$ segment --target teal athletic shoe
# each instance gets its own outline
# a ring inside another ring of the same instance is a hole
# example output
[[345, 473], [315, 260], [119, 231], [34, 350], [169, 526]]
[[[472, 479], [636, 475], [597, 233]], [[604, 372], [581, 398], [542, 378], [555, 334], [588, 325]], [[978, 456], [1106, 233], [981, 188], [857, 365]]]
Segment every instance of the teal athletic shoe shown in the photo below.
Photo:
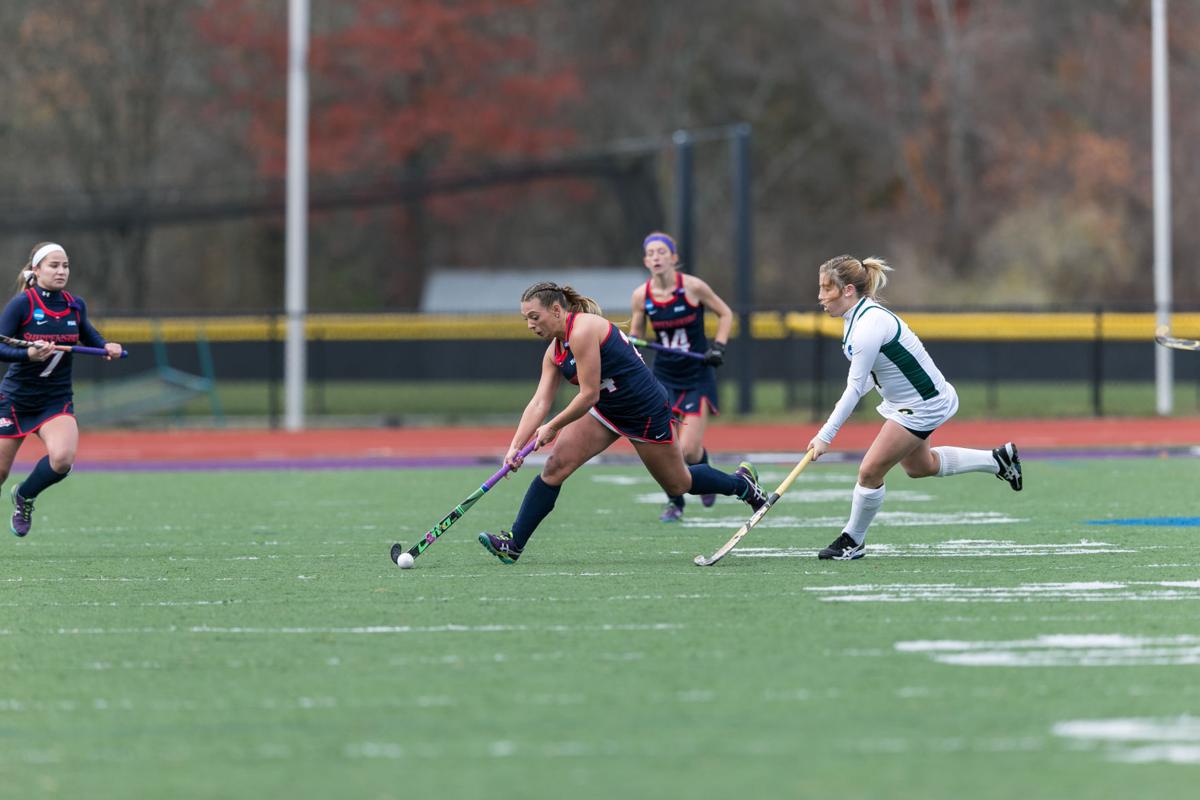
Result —
[[18, 491], [18, 486], [14, 485], [10, 493], [15, 509], [12, 515], [10, 526], [13, 533], [18, 537], [25, 537], [31, 529], [34, 506], [33, 500], [22, 497]]
[[511, 532], [501, 530], [498, 534], [493, 534], [485, 531], [479, 534], [478, 539], [483, 547], [505, 564], [514, 564], [520, 557], [522, 550], [514, 545]]
[[767, 496], [759, 484], [757, 470], [752, 463], [743, 460], [733, 474], [742, 478], [747, 483], [747, 489], [739, 497], [755, 511], [762, 507], [767, 502]]

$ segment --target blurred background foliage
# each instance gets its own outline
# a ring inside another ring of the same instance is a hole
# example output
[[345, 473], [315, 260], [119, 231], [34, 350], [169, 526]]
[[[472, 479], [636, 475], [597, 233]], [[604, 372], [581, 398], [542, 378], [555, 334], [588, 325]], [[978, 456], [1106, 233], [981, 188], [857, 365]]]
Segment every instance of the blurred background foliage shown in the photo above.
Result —
[[[588, 0], [312, 0], [310, 305], [317, 310], [415, 309], [432, 268], [607, 266], [639, 264], [641, 236], [651, 227], [672, 224], [673, 131], [748, 122], [753, 126], [756, 292], [758, 305], [812, 307], [817, 264], [840, 252], [884, 255], [898, 268], [886, 296], [900, 306], [1147, 304], [1151, 301], [1150, 0]], [[5, 0], [0, 22], [9, 34], [0, 82], [6, 112], [0, 126], [0, 248], [14, 276], [36, 240], [62, 240], [73, 256], [74, 286], [102, 311], [211, 311], [278, 307], [283, 297], [283, 216], [261, 210], [281, 197], [285, 147], [287, 2], [278, 0]], [[1200, 276], [1185, 256], [1200, 245], [1200, 160], [1191, 153], [1200, 137], [1200, 3], [1173, 2], [1170, 8], [1175, 291], [1178, 304], [1200, 304]], [[733, 291], [728, 144], [717, 142], [696, 147], [696, 245], [691, 267], [728, 297]], [[628, 152], [598, 170], [587, 154]], [[501, 181], [475, 178], [505, 174], [515, 164], [524, 177]], [[150, 212], [182, 208], [178, 220], [164, 221]]]

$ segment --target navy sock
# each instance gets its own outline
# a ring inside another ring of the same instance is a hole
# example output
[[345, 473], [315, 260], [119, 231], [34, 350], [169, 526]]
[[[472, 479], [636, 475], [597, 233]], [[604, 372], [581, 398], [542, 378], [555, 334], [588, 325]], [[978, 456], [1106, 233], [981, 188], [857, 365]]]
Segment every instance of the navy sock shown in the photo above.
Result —
[[525, 545], [539, 524], [553, 509], [562, 486], [552, 486], [545, 483], [540, 474], [533, 479], [528, 488], [511, 531], [513, 535], [513, 543], [516, 548], [523, 549]]
[[28, 500], [36, 497], [45, 489], [61, 481], [69, 474], [69, 470], [61, 474], [52, 469], [48, 455], [38, 461], [30, 475], [19, 486], [17, 490], [20, 495]]
[[719, 471], [706, 464], [698, 464], [688, 467], [692, 477], [692, 485], [687, 492], [691, 494], [715, 494], [742, 497], [747, 490], [748, 486], [745, 480], [737, 476]]
[[[685, 505], [684, 497], [681, 495], [672, 496], [668, 495], [669, 501], [673, 504], [682, 509]], [[701, 464], [705, 465], [709, 464], [709, 457], [706, 449], [702, 449], [702, 453], [700, 459], [695, 464]], [[702, 494], [714, 494], [717, 492], [692, 492]], [[695, 465], [691, 462], [689, 462], [689, 467]]]

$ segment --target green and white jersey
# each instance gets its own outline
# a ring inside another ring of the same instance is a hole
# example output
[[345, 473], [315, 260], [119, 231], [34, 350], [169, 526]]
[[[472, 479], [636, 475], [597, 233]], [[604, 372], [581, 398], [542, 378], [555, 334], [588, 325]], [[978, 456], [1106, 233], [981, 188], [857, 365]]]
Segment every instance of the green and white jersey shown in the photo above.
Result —
[[817, 437], [829, 444], [863, 396], [874, 386], [883, 397], [882, 414], [885, 407], [919, 419], [927, 415], [921, 412], [945, 405], [946, 394], [952, 395], [957, 409], [957, 397], [926, 351], [921, 341], [901, 318], [870, 298], [864, 298], [844, 314], [843, 352], [850, 361], [847, 387]]

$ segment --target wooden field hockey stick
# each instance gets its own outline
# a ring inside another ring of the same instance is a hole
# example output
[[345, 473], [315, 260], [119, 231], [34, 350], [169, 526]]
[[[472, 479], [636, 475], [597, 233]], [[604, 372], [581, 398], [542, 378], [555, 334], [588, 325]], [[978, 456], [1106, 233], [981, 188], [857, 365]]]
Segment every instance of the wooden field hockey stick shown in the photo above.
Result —
[[706, 354], [692, 351], [676, 349], [637, 337], [628, 336], [629, 341], [636, 346], [643, 347], [658, 351], [703, 360]]
[[1200, 340], [1190, 339], [1183, 339], [1169, 335], [1169, 328], [1164, 326], [1157, 329], [1155, 339], [1158, 344], [1169, 348], [1181, 350], [1192, 351], [1200, 350]]
[[[420, 555], [461, 517], [498, 482], [512, 470], [511, 465], [506, 462], [503, 466], [432, 528], [427, 531], [407, 552], [414, 559]], [[401, 543], [394, 543], [390, 550], [391, 561], [395, 564], [401, 554], [405, 552]], [[536, 437], [518, 452], [517, 458], [523, 459], [535, 448]]]
[[[110, 355], [105, 348], [99, 348], [76, 345], [60, 345], [56, 344], [53, 348], [57, 351], [68, 352], [76, 354], [90, 355], [104, 357]], [[35, 347], [36, 343], [11, 337], [4, 335], [0, 335], [0, 342], [17, 347]], [[119, 358], [127, 358], [128, 352], [123, 349]]]
[[769, 495], [766, 501], [738, 531], [720, 548], [711, 556], [696, 555], [693, 562], [698, 566], [712, 566], [730, 552], [751, 529], [759, 522], [787, 490], [812, 459], [814, 452], [811, 448], [772, 494]]

